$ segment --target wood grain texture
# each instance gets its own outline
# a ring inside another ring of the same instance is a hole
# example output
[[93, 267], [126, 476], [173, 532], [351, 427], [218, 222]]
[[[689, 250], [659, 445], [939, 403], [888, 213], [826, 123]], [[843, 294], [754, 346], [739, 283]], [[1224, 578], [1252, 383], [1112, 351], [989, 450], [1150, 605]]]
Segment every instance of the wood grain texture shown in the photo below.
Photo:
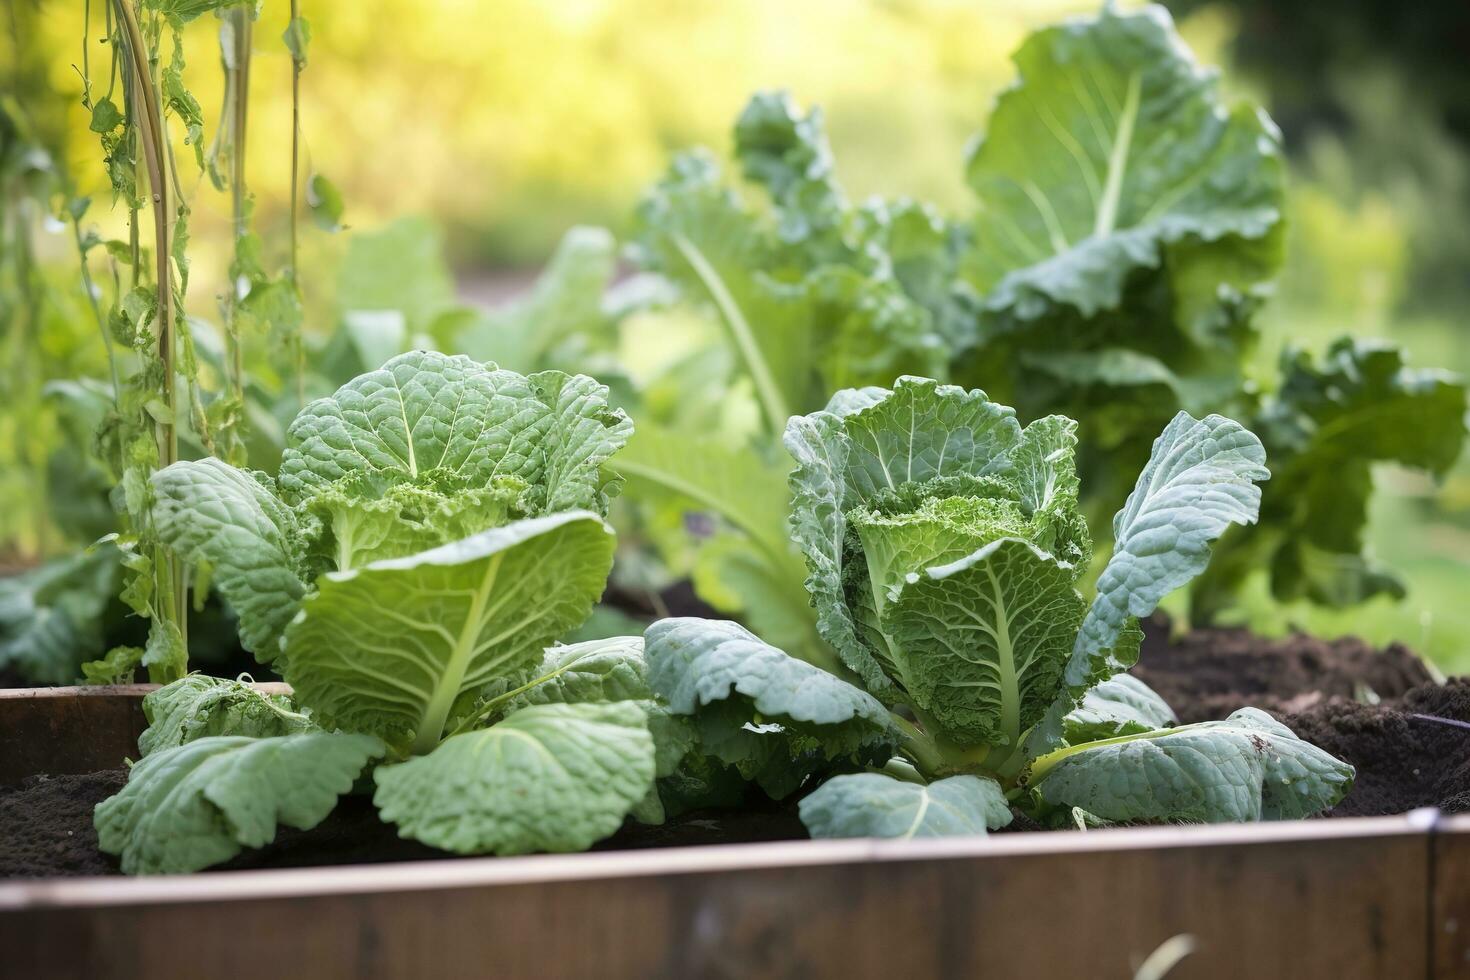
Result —
[[[37, 773], [74, 774], [116, 768], [127, 758], [137, 756], [137, 738], [147, 726], [141, 706], [143, 696], [155, 689], [157, 685], [133, 685], [0, 689], [0, 786], [13, 785]], [[260, 684], [260, 688], [273, 693], [290, 689], [284, 684]]]
[[1437, 980], [1450, 980], [1454, 978], [1470, 978], [1470, 814], [1442, 818], [1433, 837], [1433, 899], [1431, 936], [1433, 977]]
[[1262, 827], [1254, 844], [1235, 827], [1077, 833], [933, 842], [809, 842], [682, 849], [649, 854], [593, 854], [310, 872], [242, 872], [173, 880], [58, 883], [0, 887], [0, 948], [17, 976], [142, 978], [300, 976], [316, 978], [446, 976], [547, 977], [1127, 977], [1146, 954], [1174, 934], [1193, 934], [1199, 949], [1170, 978], [1392, 978], [1426, 976], [1430, 837], [1406, 821], [1376, 819], [1331, 835]]

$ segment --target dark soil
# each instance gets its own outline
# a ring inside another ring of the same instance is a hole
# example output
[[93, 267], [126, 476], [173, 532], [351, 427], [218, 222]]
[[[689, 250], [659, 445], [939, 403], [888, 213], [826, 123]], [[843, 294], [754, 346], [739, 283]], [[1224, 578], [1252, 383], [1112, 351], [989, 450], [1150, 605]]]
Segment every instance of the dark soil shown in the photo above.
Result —
[[[1443, 686], [1429, 684], [1417, 687], [1396, 701], [1370, 705], [1337, 698], [1281, 718], [1298, 735], [1357, 767], [1357, 780], [1346, 798], [1331, 812], [1330, 816], [1358, 816], [1400, 813], [1414, 808], [1435, 806], [1447, 812], [1470, 811], [1470, 678], [1454, 678]], [[1461, 722], [1464, 727], [1445, 722]]]
[[0, 879], [11, 877], [117, 874], [116, 862], [98, 850], [97, 835], [92, 822], [92, 811], [97, 803], [118, 791], [127, 780], [127, 770], [119, 769], [82, 775], [34, 776], [17, 787], [0, 789]]
[[1242, 629], [1203, 629], [1170, 639], [1168, 619], [1158, 616], [1145, 623], [1145, 639], [1138, 664], [1131, 672], [1159, 693], [1174, 709], [1184, 723], [1222, 718], [1241, 707], [1253, 706], [1281, 714], [1301, 712], [1334, 699], [1395, 698], [1432, 679], [1419, 657], [1398, 643], [1381, 650], [1355, 637], [1326, 641], [1299, 632], [1278, 640], [1267, 640]]
[[[11, 789], [0, 789], [0, 878], [119, 874], [117, 860], [99, 851], [92, 819], [95, 805], [118, 791], [127, 780], [127, 771], [122, 768], [79, 775], [36, 776]], [[214, 870], [302, 867], [456, 858], [451, 854], [397, 836], [396, 829], [380, 820], [368, 795], [344, 796], [327, 820], [307, 832], [281, 826], [275, 842], [267, 848], [246, 851]], [[630, 820], [618, 833], [594, 846], [593, 850], [620, 850], [670, 846], [797, 839], [807, 836], [793, 807], [772, 805], [725, 811], [695, 811], [673, 818], [661, 826], [644, 826]]]

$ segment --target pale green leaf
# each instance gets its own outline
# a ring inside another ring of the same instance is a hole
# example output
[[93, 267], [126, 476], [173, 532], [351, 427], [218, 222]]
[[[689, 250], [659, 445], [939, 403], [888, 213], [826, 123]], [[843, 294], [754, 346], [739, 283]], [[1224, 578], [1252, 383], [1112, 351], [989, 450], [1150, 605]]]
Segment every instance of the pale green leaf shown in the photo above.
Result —
[[1141, 735], [1127, 736], [1060, 750], [1052, 763], [1047, 756], [1038, 761], [1037, 789], [1048, 804], [1077, 807], [1108, 821], [1228, 822], [1303, 818], [1335, 804], [1351, 789], [1354, 768], [1295, 736], [1289, 729], [1258, 709], [1243, 708], [1222, 721], [1205, 722]]
[[874, 772], [835, 776], [801, 801], [799, 808], [802, 821], [813, 838], [871, 837], [904, 839], [923, 837], [982, 834], [1008, 825], [1013, 818], [1000, 785], [990, 778], [967, 775], [953, 776], [925, 785]]
[[494, 726], [448, 738], [428, 755], [375, 770], [375, 802], [383, 819], [398, 826], [401, 835], [453, 852], [510, 854], [582, 850], [617, 830], [630, 811], [652, 789], [655, 769], [654, 744], [640, 706], [626, 701], [607, 704], [545, 704], [524, 708]]
[[162, 541], [191, 563], [207, 562], [214, 571], [213, 583], [238, 615], [241, 645], [264, 663], [273, 659], [278, 651], [280, 635], [297, 610], [307, 588], [299, 572], [304, 542], [295, 512], [278, 500], [266, 480], [211, 457], [202, 460], [177, 462], [158, 472], [152, 479], [156, 502], [153, 512], [155, 527]]
[[383, 754], [382, 742], [372, 736], [317, 732], [265, 738], [214, 735], [147, 755], [132, 768], [126, 787], [97, 806], [95, 817], [100, 850], [120, 856], [122, 869], [127, 874], [179, 873], [195, 871], [229, 859], [246, 847], [261, 847], [274, 840], [278, 823], [304, 830], [316, 826], [330, 813], [340, 795], [349, 791], [366, 762]]
[[612, 563], [613, 531], [594, 513], [575, 511], [516, 522], [416, 555], [377, 562], [352, 571], [326, 574], [286, 632], [286, 676], [300, 701], [324, 727], [375, 733], [400, 750], [411, 742], [419, 753], [433, 748], [454, 712], [467, 709], [483, 686], [535, 666], [551, 641], [582, 622], [602, 590]]
[[1020, 79], [998, 98], [984, 137], [971, 152], [966, 177], [982, 201], [964, 274], [983, 299], [983, 312], [1004, 327], [1042, 319], [1065, 307], [1089, 317], [1120, 306], [1129, 278], [1140, 270], [1183, 268], [1173, 284], [1193, 330], [1201, 333], [1222, 284], [1240, 292], [1269, 277], [1279, 260], [1273, 251], [1263, 262], [1254, 243], [1271, 237], [1282, 221], [1283, 163], [1275, 125], [1251, 105], [1227, 105], [1219, 94], [1216, 74], [1201, 69], [1177, 36], [1167, 13], [1158, 5], [1127, 12], [1108, 6], [1096, 17], [1073, 20], [1033, 33], [1014, 55]]

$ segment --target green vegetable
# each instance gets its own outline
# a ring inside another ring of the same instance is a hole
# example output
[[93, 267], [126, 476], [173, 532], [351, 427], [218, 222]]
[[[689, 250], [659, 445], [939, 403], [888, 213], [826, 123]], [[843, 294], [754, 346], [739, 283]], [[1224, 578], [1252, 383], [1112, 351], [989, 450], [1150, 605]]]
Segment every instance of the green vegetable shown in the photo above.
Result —
[[836, 776], [800, 802], [800, 817], [813, 837], [881, 837], [905, 839], [916, 837], [980, 834], [1007, 826], [1013, 818], [1000, 786], [993, 780], [970, 775], [959, 775], [937, 780], [927, 785], [896, 779], [878, 772]]
[[262, 847], [274, 839], [278, 822], [303, 830], [312, 828], [328, 816], [340, 795], [347, 792], [368, 761], [383, 754], [382, 743], [368, 735], [317, 732], [262, 738], [228, 735], [206, 737], [150, 753], [132, 768], [127, 785], [118, 794], [97, 805], [95, 818], [101, 850], [119, 855], [125, 874], [179, 873], [197, 870], [233, 857], [246, 847]]
[[606, 406], [606, 389], [587, 377], [548, 372], [527, 377], [459, 357], [412, 351], [307, 406], [292, 424], [277, 481], [212, 460], [176, 463], [154, 477], [162, 537], [194, 562], [206, 562], [239, 615], [242, 640], [283, 670], [293, 689], [292, 700], [263, 696], [248, 685], [190, 675], [149, 695], [141, 760], [123, 791], [97, 808], [99, 839], [129, 873], [196, 870], [273, 839], [277, 821], [306, 829], [321, 821], [372, 758], [380, 813], [406, 836], [462, 853], [581, 849], [616, 830], [628, 815], [657, 822], [665, 812], [656, 780], [676, 780], [696, 741], [691, 726], [661, 703], [648, 685], [639, 637], [546, 648], [586, 620], [611, 568], [614, 538], [603, 517], [619, 482], [602, 467], [632, 430], [625, 415]]
[[[851, 672], [849, 681], [798, 661], [731, 624], [682, 618], [655, 623], [645, 634], [650, 683], [674, 712], [693, 717], [702, 747], [775, 796], [812, 788], [800, 809], [814, 835], [979, 833], [1008, 821], [1007, 800], [1045, 820], [1054, 806], [1078, 807], [1106, 821], [1275, 819], [1305, 815], [1336, 803], [1351, 783], [1352, 769], [1257, 713], [1243, 712], [1226, 724], [1172, 728], [1176, 718], [1156, 694], [1122, 674], [1136, 659], [1141, 634], [1136, 622], [1205, 569], [1212, 545], [1229, 527], [1254, 522], [1267, 469], [1261, 442], [1239, 424], [1216, 415], [1197, 420], [1182, 412], [1165, 428], [1124, 507], [1114, 519], [1114, 547], [1090, 606], [1076, 589], [1092, 548], [1078, 505], [1075, 422], [1054, 415], [1021, 427], [1013, 411], [983, 394], [919, 378], [901, 378], [892, 390], [869, 388], [837, 392], [826, 410], [791, 419], [785, 441], [793, 457], [791, 530], [812, 571], [806, 585], [819, 614], [818, 626]], [[772, 749], [799, 737], [808, 754]], [[864, 773], [832, 774], [834, 761]], [[871, 752], [897, 746], [891, 760]]]

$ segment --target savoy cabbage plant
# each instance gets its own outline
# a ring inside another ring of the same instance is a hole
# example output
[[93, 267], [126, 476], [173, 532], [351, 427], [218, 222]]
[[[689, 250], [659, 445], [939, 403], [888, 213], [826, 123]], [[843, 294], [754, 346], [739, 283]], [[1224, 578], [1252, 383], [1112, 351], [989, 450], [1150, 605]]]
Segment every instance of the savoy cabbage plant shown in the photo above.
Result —
[[[1255, 526], [1230, 530], [1208, 580], [1189, 590], [1191, 620], [1207, 625], [1246, 592], [1247, 575], [1265, 573], [1275, 597], [1344, 607], [1379, 595], [1402, 596], [1403, 584], [1364, 547], [1375, 463], [1392, 462], [1442, 478], [1460, 453], [1466, 431], [1464, 382], [1443, 372], [1415, 369], [1391, 346], [1343, 338], [1319, 359], [1288, 349], [1275, 373], [1259, 370], [1256, 317], [1283, 265], [1287, 170], [1276, 126], [1259, 106], [1232, 96], [1182, 42], [1165, 8], [1106, 5], [1098, 13], [1039, 28], [1015, 52], [1016, 81], [1001, 92], [962, 164], [975, 207], [955, 215], [903, 197], [852, 202], [839, 184], [820, 109], [803, 110], [784, 92], [754, 95], [734, 124], [732, 150], [745, 186], [725, 176], [708, 152], [681, 155], [639, 211], [638, 264], [720, 325], [727, 341], [726, 373], [703, 386], [733, 396], [752, 391], [765, 425], [754, 437], [711, 436], [703, 421], [687, 430], [643, 426], [619, 464], [629, 476], [689, 509], [715, 516], [715, 533], [698, 546], [692, 577], [701, 597], [800, 657], [824, 664], [811, 617], [782, 598], [795, 594], [790, 556], [771, 515], [790, 508], [778, 477], [788, 463], [773, 442], [787, 415], [813, 413], [838, 388], [885, 385], [904, 372], [984, 388], [1028, 420], [1058, 414], [1078, 420], [1090, 436], [1077, 453], [1082, 509], [1100, 540], [1159, 430], [1179, 411], [1244, 419], [1269, 449], [1271, 474]], [[741, 494], [728, 494], [727, 463], [734, 458], [749, 476]], [[666, 549], [676, 560], [691, 544], [683, 537]]]
[[705, 745], [777, 796], [793, 791], [813, 776], [838, 772], [800, 801], [801, 816], [814, 836], [908, 836], [982, 831], [1009, 823], [1013, 803], [1040, 817], [1105, 821], [1224, 821], [1299, 817], [1336, 803], [1351, 785], [1353, 770], [1253, 708], [1222, 721], [1176, 727], [1169, 707], [1124, 671], [1136, 661], [1141, 635], [1137, 620], [1206, 569], [1212, 545], [1228, 527], [1255, 521], [1267, 472], [1262, 444], [1251, 432], [1225, 417], [1177, 415], [1164, 430], [1113, 527], [1114, 547], [1089, 604], [1078, 589], [1093, 552], [1086, 522], [1078, 511], [1075, 422], [1056, 415], [1021, 426], [1012, 411], [974, 390], [903, 377], [893, 387], [838, 391], [825, 410], [791, 419], [784, 440], [793, 457], [791, 530], [811, 570], [807, 585], [823, 634], [843, 659], [845, 678], [796, 660], [732, 623], [682, 618], [655, 623], [646, 634], [650, 684], [675, 713], [691, 715]]
[[615, 540], [604, 518], [617, 484], [604, 465], [632, 430], [626, 415], [606, 406], [606, 390], [590, 378], [550, 372], [524, 376], [462, 357], [411, 351], [305, 407], [292, 425], [277, 480], [211, 459], [176, 463], [154, 476], [159, 534], [193, 564], [210, 566], [215, 584], [239, 613], [241, 641], [291, 683], [291, 698], [261, 696], [250, 685], [190, 675], [151, 694], [144, 705], [151, 723], [126, 786], [95, 811], [100, 844], [130, 873], [193, 871], [274, 839], [277, 823], [306, 829], [320, 822], [371, 764], [376, 807], [404, 836], [463, 853], [582, 849], [616, 829], [631, 811], [654, 821], [663, 813], [653, 782], [682, 759], [686, 725], [667, 714], [645, 685], [639, 638], [557, 647], [552, 642], [581, 624], [604, 588]]

